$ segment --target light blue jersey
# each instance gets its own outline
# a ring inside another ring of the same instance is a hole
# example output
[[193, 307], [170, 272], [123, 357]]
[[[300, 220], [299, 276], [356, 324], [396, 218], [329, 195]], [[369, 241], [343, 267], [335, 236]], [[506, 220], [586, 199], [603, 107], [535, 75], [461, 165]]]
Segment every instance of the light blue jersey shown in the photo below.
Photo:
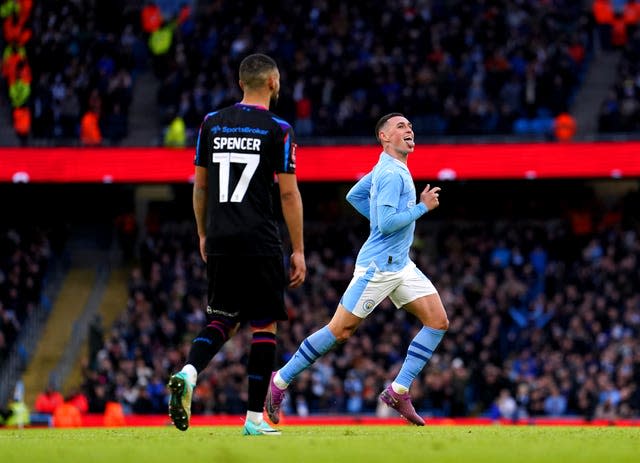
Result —
[[428, 211], [427, 207], [422, 203], [416, 204], [416, 192], [412, 177], [406, 165], [383, 151], [378, 162], [371, 172], [361, 179], [347, 194], [347, 199], [359, 212], [370, 220], [370, 235], [358, 254], [356, 265], [367, 268], [373, 263], [381, 271], [395, 272], [404, 268], [409, 262], [409, 250], [414, 238], [415, 220]]

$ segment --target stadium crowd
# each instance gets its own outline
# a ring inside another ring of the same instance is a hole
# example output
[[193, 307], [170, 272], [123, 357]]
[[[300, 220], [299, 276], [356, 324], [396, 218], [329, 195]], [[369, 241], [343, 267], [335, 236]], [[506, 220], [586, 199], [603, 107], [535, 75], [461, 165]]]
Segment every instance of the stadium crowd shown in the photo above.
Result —
[[156, 71], [162, 81], [159, 102], [169, 114], [178, 111], [188, 128], [197, 129], [204, 114], [211, 109], [238, 100], [237, 78], [233, 70], [247, 50], [267, 52], [280, 62], [286, 88], [277, 110], [286, 119], [294, 121], [298, 135], [366, 135], [380, 115], [401, 107], [412, 119], [417, 133], [439, 135], [510, 134], [515, 130], [528, 131], [531, 124], [513, 124], [518, 120], [541, 120], [536, 129], [543, 133], [552, 117], [565, 110], [580, 82], [592, 45], [590, 12], [582, 10], [577, 2], [512, 1], [462, 2], [426, 1], [404, 2], [359, 2], [351, 4], [327, 1], [284, 1], [266, 8], [250, 8], [251, 2], [215, 2], [201, 11], [194, 27], [185, 34], [176, 34], [171, 54]]
[[[637, 215], [628, 215], [636, 198], [605, 213], [575, 205], [560, 214], [549, 213], [549, 204], [523, 216], [483, 220], [469, 208], [450, 218], [437, 216], [418, 222], [413, 258], [438, 287], [451, 321], [450, 329], [427, 368], [410, 389], [417, 409], [430, 416], [488, 416], [524, 419], [528, 417], [574, 415], [612, 419], [640, 415], [640, 240]], [[130, 272], [128, 305], [122, 317], [107, 330], [103, 346], [97, 346], [85, 369], [83, 387], [92, 412], [102, 412], [108, 401], [119, 401], [129, 413], [166, 413], [166, 378], [183, 363], [191, 341], [203, 323], [206, 286], [204, 266], [198, 254], [192, 221], [155, 221], [146, 231], [137, 266]], [[377, 394], [396, 374], [418, 323], [386, 300], [347, 343], [327, 355], [292, 384], [284, 410], [287, 414], [339, 413], [384, 414], [386, 409], [378, 407]], [[327, 322], [351, 276], [356, 251], [367, 233], [364, 221], [335, 213], [335, 204], [325, 203], [324, 217], [305, 223], [308, 278], [303, 288], [286, 294], [290, 321], [279, 326], [279, 352], [281, 365], [294, 353], [301, 340]], [[194, 393], [193, 412], [205, 414], [242, 414], [246, 403], [246, 347], [251, 340], [247, 331], [232, 338], [200, 377]]]
[[[264, 51], [278, 60], [283, 76], [283, 89], [276, 113], [294, 122], [298, 136], [355, 136], [369, 133], [379, 115], [400, 108], [411, 116], [417, 133], [425, 135], [548, 134], [554, 117], [566, 110], [580, 84], [593, 47], [593, 13], [578, 2], [497, 0], [478, 2], [413, 1], [395, 2], [282, 1], [264, 7], [249, 1], [180, 2], [81, 2], [74, 0], [32, 2], [29, 41], [18, 50], [27, 57], [30, 70], [26, 105], [32, 110], [29, 138], [50, 143], [95, 145], [119, 143], [130, 132], [129, 113], [134, 92], [146, 93], [136, 86], [136, 76], [150, 65], [159, 85], [155, 103], [159, 110], [144, 115], [157, 118], [158, 131], [176, 121], [176, 128], [193, 135], [205, 114], [213, 109], [238, 100], [237, 64], [248, 51]], [[13, 43], [5, 37], [5, 57], [12, 55]]]
[[[99, 145], [105, 143], [116, 144], [124, 138], [129, 130], [128, 111], [131, 103], [136, 70], [141, 68], [146, 56], [145, 46], [135, 34], [132, 24], [135, 4], [129, 5], [125, 2], [80, 2], [72, 0], [53, 1], [27, 1], [31, 6], [31, 15], [26, 23], [29, 33], [29, 42], [20, 43], [4, 34], [3, 74], [8, 87], [11, 82], [10, 70], [17, 67], [13, 74], [24, 68], [29, 69], [29, 80], [23, 82], [24, 106], [30, 109], [27, 138], [38, 143], [45, 141], [63, 145]], [[22, 57], [17, 62], [12, 56]]]
[[41, 301], [42, 285], [51, 253], [48, 236], [44, 231], [30, 227], [22, 228], [10, 228], [0, 227], [0, 368], [9, 354], [26, 320]]
[[640, 30], [636, 27], [632, 29], [632, 34], [622, 47], [621, 56], [617, 71], [616, 80], [601, 105], [598, 122], [598, 130], [603, 133], [632, 132], [637, 131], [640, 127], [640, 68], [639, 64], [640, 52]]

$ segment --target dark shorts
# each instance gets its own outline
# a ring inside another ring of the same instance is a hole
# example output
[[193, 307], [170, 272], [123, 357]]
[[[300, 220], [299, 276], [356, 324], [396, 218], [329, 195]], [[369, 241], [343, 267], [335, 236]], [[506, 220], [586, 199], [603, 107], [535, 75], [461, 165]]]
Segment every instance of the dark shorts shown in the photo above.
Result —
[[284, 264], [282, 256], [215, 256], [209, 255], [207, 259], [208, 297], [207, 318], [209, 322], [217, 318], [222, 318], [239, 322], [251, 321], [255, 326], [288, 319], [284, 303], [284, 294], [286, 282]]

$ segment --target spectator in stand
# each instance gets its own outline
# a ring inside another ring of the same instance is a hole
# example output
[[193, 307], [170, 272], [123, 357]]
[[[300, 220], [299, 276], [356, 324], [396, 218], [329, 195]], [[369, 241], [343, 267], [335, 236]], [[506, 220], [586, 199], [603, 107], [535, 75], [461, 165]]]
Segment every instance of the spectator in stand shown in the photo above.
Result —
[[53, 384], [49, 384], [46, 389], [38, 394], [36, 398], [34, 409], [37, 412], [52, 415], [58, 406], [64, 403], [64, 397]]
[[637, 88], [636, 82], [640, 76], [640, 68], [638, 61], [640, 54], [640, 29], [634, 28], [630, 33], [630, 38], [624, 47], [618, 67], [616, 80], [600, 107], [598, 130], [603, 133], [629, 132], [640, 129], [640, 93]]
[[128, 125], [127, 116], [122, 111], [120, 103], [114, 103], [110, 112], [106, 114], [104, 120], [100, 125], [105, 138], [107, 140], [113, 145], [117, 145], [121, 144], [128, 134]]
[[554, 130], [555, 138], [559, 141], [563, 142], [570, 141], [575, 135], [577, 129], [576, 125], [576, 121], [574, 117], [570, 114], [566, 112], [561, 112], [554, 120]]
[[22, 106], [13, 109], [13, 124], [14, 130], [16, 134], [20, 141], [20, 146], [27, 146], [28, 142], [29, 135], [31, 131], [31, 112], [29, 106]]
[[42, 283], [46, 270], [50, 252], [47, 234], [37, 229], [0, 229], [0, 367], [4, 359], [9, 355], [25, 321], [33, 313], [40, 302], [42, 287]]
[[163, 21], [162, 12], [158, 5], [152, 1], [147, 1], [141, 11], [141, 25], [143, 30], [146, 34], [150, 34], [154, 32], [159, 29]]
[[82, 117], [80, 124], [80, 141], [85, 146], [100, 146], [103, 140], [99, 122], [99, 113], [95, 111], [97, 110], [89, 109]]
[[187, 137], [184, 119], [180, 115], [176, 115], [171, 121], [165, 130], [163, 138], [163, 143], [165, 147], [178, 148], [182, 148], [186, 146]]
[[79, 389], [74, 389], [66, 398], [65, 402], [72, 405], [79, 411], [81, 415], [87, 414], [89, 407], [88, 400], [85, 394]]

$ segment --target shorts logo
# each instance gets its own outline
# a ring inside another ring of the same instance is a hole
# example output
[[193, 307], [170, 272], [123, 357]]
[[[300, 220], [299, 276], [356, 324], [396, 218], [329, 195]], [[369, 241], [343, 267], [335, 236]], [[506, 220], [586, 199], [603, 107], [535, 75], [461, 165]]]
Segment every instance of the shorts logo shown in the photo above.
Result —
[[364, 301], [363, 305], [363, 309], [368, 312], [372, 310], [373, 309], [375, 304], [374, 300], [369, 299], [369, 300]]
[[216, 309], [214, 309], [210, 306], [207, 306], [206, 313], [209, 315], [217, 315], [229, 318], [234, 318], [238, 316], [239, 316], [239, 312], [231, 313]]

